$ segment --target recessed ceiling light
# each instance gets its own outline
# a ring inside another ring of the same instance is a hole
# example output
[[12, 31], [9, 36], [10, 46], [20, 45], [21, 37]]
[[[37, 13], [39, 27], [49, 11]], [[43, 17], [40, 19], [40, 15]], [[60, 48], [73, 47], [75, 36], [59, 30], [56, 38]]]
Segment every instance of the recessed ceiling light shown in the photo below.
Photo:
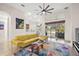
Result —
[[70, 7], [66, 7], [64, 9], [66, 10]]
[[23, 7], [25, 7], [25, 5], [23, 4], [20, 5]]
[[30, 12], [26, 13], [30, 16], [33, 14]]

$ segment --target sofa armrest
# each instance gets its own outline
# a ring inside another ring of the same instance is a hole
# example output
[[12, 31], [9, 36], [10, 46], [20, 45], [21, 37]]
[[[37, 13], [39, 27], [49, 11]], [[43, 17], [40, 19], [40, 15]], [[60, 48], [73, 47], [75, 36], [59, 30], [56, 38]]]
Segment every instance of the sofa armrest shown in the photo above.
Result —
[[22, 43], [24, 41], [20, 41], [18, 40], [14, 39], [10, 42], [12, 42], [12, 44], [16, 45], [17, 47], [17, 45]]
[[39, 36], [39, 39], [42, 40], [47, 40], [49, 38], [46, 36]]

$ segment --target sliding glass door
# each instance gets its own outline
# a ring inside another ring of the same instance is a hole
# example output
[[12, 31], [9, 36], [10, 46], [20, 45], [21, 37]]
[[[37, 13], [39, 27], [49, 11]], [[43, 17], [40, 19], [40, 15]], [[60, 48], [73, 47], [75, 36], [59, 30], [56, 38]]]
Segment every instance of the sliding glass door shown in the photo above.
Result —
[[46, 35], [51, 38], [62, 39], [64, 39], [65, 29], [65, 21], [55, 21], [57, 22], [46, 23], [46, 28], [45, 26], [46, 31]]

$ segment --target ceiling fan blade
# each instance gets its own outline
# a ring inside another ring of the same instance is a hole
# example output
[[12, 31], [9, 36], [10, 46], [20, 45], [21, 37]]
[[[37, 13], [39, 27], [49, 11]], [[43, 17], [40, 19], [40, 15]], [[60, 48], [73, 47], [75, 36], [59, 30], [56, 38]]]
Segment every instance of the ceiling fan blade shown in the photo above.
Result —
[[39, 4], [39, 8], [41, 8], [42, 10], [42, 8]]
[[43, 3], [43, 10], [45, 7], [45, 3]]
[[50, 8], [52, 9], [48, 9], [47, 11], [54, 10], [54, 8]]
[[53, 12], [46, 12], [51, 14]]
[[51, 6], [49, 5], [48, 4], [46, 8], [45, 9], [45, 10], [49, 7]]

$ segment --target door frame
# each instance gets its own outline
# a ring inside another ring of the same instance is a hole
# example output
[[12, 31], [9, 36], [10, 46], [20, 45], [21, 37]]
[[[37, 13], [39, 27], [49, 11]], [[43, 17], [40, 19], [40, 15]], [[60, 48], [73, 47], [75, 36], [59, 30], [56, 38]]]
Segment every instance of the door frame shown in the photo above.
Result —
[[10, 37], [9, 33], [10, 29], [11, 17], [9, 14], [4, 11], [0, 11], [0, 16], [3, 17], [4, 20], [1, 20], [5, 22], [4, 26], [5, 36], [4, 42], [5, 40], [4, 45], [4, 49], [5, 47], [3, 55], [7, 55], [9, 53], [5, 52], [9, 49], [9, 43], [6, 43], [10, 41], [10, 39], [9, 35]]

